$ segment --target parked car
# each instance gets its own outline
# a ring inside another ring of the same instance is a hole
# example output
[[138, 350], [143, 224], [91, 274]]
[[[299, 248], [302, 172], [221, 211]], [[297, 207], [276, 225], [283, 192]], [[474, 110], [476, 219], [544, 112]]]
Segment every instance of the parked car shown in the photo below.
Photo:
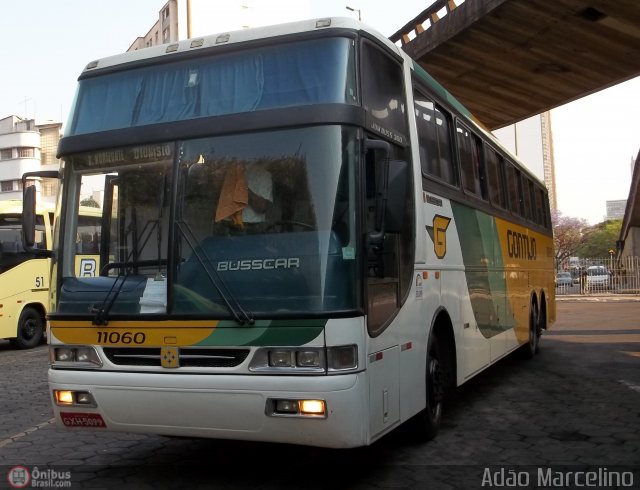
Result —
[[573, 279], [570, 272], [559, 272], [556, 276], [556, 285], [557, 287], [566, 286], [571, 286], [573, 282]]
[[610, 285], [610, 275], [606, 267], [602, 266], [591, 266], [587, 268], [587, 286], [589, 290], [601, 290], [608, 289]]

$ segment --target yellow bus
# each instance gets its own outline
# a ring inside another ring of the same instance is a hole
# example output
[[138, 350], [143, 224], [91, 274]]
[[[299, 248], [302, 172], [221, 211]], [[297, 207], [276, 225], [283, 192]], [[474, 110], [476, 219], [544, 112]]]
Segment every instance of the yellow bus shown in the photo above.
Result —
[[[31, 348], [42, 342], [45, 336], [45, 327], [49, 301], [49, 282], [51, 271], [51, 259], [45, 256], [52, 250], [52, 233], [54, 218], [54, 205], [39, 204], [35, 217], [35, 250], [27, 252], [23, 246], [22, 229], [22, 201], [18, 200], [0, 201], [0, 338], [9, 339], [12, 346], [21, 349]], [[102, 212], [98, 209], [81, 206], [81, 213], [78, 238], [77, 274], [85, 276], [94, 275], [97, 264], [97, 256], [88, 245], [99, 227]]]
[[[30, 348], [39, 344], [43, 339], [48, 300], [48, 289], [50, 273], [50, 259], [24, 251], [22, 237], [22, 201], [18, 200], [0, 201], [0, 338], [9, 339], [14, 347], [21, 349]], [[40, 249], [51, 250], [54, 209], [43, 205], [37, 209], [35, 227], [35, 248]]]
[[[452, 96], [394, 44], [365, 25], [350, 19], [330, 18], [227, 33], [150, 48], [91, 62], [80, 75], [75, 107], [58, 151], [64, 161], [61, 209], [53, 266], [49, 382], [56, 421], [63, 427], [289, 443], [328, 447], [356, 447], [370, 444], [404, 423], [413, 424], [415, 433], [429, 440], [439, 431], [445, 398], [453, 389], [516, 349], [529, 358], [537, 352], [541, 333], [555, 320], [554, 256], [548, 199], [544, 185], [500, 145]], [[98, 276], [82, 277], [77, 273], [79, 205], [88, 189], [102, 196]], [[34, 191], [25, 190], [25, 237], [33, 245]]]

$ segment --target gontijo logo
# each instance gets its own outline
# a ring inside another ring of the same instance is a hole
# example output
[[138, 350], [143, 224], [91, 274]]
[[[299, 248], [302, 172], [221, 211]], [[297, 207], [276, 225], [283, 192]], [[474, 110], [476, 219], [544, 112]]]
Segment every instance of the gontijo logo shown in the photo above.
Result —
[[509, 257], [512, 258], [526, 260], [536, 260], [536, 242], [535, 238], [529, 236], [512, 230], [507, 230], [507, 248]]
[[432, 222], [433, 226], [431, 227], [427, 226], [426, 228], [428, 233], [434, 244], [434, 252], [439, 260], [445, 257], [447, 250], [446, 231], [452, 219], [439, 215], [435, 215]]

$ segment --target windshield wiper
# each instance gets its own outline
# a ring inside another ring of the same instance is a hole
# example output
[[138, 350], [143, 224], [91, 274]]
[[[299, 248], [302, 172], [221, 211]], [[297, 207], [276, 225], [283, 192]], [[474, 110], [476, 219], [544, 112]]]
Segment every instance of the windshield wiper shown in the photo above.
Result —
[[[131, 276], [131, 273], [127, 272], [126, 274], [118, 274], [115, 279], [111, 287], [100, 306], [98, 307], [94, 304], [89, 309], [89, 313], [95, 314], [91, 324], [98, 326], [106, 326], [108, 323], [108, 314], [125, 284], [127, 278]], [[116, 288], [119, 278], [123, 278], [121, 284]], [[110, 302], [109, 299], [113, 292]]]
[[236, 322], [242, 325], [246, 324], [253, 325], [255, 320], [252, 314], [244, 310], [238, 301], [233, 295], [220, 276], [215, 269], [210, 266], [211, 260], [204, 251], [204, 258], [196, 248], [197, 239], [188, 224], [183, 220], [177, 220], [176, 223], [181, 233], [192, 250], [194, 255], [223, 300]]

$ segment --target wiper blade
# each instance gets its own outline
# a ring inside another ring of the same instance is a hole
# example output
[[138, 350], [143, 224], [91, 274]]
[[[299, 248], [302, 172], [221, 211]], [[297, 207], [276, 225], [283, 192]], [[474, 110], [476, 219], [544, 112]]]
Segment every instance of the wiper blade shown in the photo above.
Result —
[[176, 223], [181, 233], [192, 250], [194, 255], [223, 300], [236, 322], [242, 325], [246, 324], [253, 325], [255, 320], [252, 314], [244, 309], [233, 295], [217, 272], [211, 265], [211, 259], [207, 256], [206, 252], [202, 252], [204, 257], [198, 251], [196, 246], [197, 240], [193, 232], [187, 223], [183, 220], [177, 220]]
[[[108, 325], [108, 315], [119, 294], [122, 290], [127, 279], [131, 274], [129, 273], [123, 274], [125, 275], [120, 274], [116, 277], [113, 284], [104, 299], [101, 305], [98, 307], [94, 304], [89, 309], [90, 313], [95, 314], [91, 324], [98, 326], [104, 326]], [[116, 285], [121, 277], [122, 280], [120, 284], [116, 289]], [[109, 301], [110, 295], [111, 299]]]

